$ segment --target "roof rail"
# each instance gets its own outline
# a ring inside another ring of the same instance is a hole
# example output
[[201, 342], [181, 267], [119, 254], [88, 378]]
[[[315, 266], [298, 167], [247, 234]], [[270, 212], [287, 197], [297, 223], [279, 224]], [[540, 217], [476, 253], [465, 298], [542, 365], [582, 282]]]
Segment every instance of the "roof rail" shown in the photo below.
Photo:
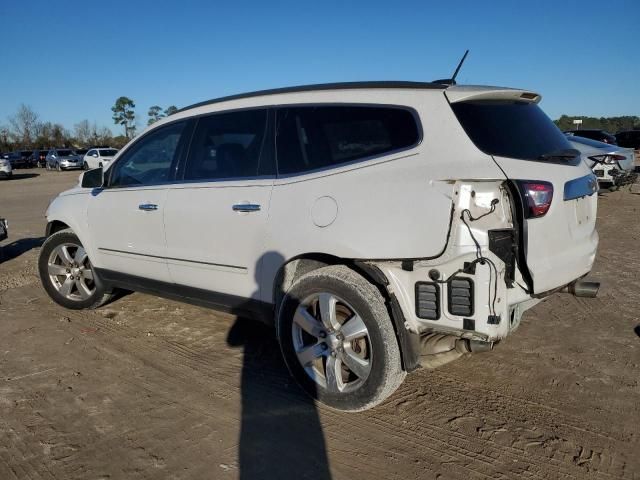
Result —
[[442, 90], [447, 88], [448, 84], [435, 82], [395, 81], [364, 81], [362, 82], [347, 82], [337, 83], [315, 84], [280, 88], [257, 91], [222, 97], [202, 102], [187, 106], [178, 110], [180, 112], [207, 105], [228, 101], [255, 97], [289, 93], [308, 92], [314, 91], [356, 89], [369, 89], [373, 88], [388, 89], [438, 89]]

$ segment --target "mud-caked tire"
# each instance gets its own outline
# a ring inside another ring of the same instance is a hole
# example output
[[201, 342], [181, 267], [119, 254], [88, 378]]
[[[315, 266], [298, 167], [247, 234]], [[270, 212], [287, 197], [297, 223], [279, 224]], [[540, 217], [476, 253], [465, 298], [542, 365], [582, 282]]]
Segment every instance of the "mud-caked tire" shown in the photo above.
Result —
[[400, 350], [391, 319], [383, 298], [378, 289], [356, 272], [343, 265], [336, 265], [317, 269], [299, 278], [285, 294], [278, 310], [276, 324], [278, 338], [285, 361], [293, 377], [311, 397], [335, 409], [345, 411], [359, 411], [371, 408], [385, 400], [399, 387], [406, 375], [402, 368]]

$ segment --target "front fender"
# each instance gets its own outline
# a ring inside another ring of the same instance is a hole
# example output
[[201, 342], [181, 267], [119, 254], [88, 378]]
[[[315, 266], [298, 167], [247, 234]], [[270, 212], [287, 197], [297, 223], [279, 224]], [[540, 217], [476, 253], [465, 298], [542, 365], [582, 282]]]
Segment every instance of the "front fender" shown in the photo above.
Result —
[[52, 201], [47, 210], [46, 215], [47, 222], [46, 231], [47, 238], [51, 233], [55, 226], [61, 223], [67, 226], [79, 239], [92, 261], [97, 258], [95, 243], [91, 237], [88, 227], [87, 213], [88, 201], [90, 197], [90, 191], [78, 190], [71, 193], [61, 194]]

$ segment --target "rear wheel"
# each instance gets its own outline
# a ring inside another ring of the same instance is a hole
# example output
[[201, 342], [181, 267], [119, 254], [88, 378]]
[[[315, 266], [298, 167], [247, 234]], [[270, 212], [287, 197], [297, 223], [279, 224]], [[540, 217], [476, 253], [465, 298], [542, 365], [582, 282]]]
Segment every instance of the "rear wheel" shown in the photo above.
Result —
[[393, 327], [383, 299], [377, 289], [362, 277], [345, 266], [338, 265], [321, 268], [302, 276], [286, 294], [279, 310], [277, 321], [277, 333], [285, 361], [292, 375], [308, 394], [333, 408], [346, 411], [358, 411], [370, 408], [382, 402], [396, 390], [406, 375], [401, 366], [400, 352]]
[[96, 308], [108, 301], [111, 297], [111, 292], [107, 290], [97, 275], [85, 250], [78, 238], [71, 230], [67, 229], [55, 233], [46, 240], [41, 250], [38, 264], [40, 278], [45, 290], [55, 302], [67, 308], [74, 309], [87, 309]]

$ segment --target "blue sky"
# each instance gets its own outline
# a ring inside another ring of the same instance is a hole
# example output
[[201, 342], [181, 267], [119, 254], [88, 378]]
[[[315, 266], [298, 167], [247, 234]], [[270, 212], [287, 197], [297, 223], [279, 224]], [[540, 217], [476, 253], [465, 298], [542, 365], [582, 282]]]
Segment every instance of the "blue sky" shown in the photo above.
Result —
[[459, 83], [487, 84], [522, 87], [542, 93], [544, 110], [554, 119], [562, 113], [599, 116], [640, 115], [640, 48], [638, 41], [640, 1], [475, 1], [390, 1], [336, 2], [328, 1], [257, 2], [173, 1], [142, 1], [0, 0], [1, 37], [0, 44], [0, 124], [5, 124], [21, 102], [31, 106], [43, 120], [62, 122], [68, 129], [83, 118], [120, 132], [112, 122], [110, 108], [118, 96], [125, 95], [135, 100], [140, 127], [146, 124], [148, 106], [174, 104], [180, 107], [214, 97], [260, 89], [311, 83], [368, 80], [431, 80], [449, 76], [466, 48], [472, 50], [459, 76]]

